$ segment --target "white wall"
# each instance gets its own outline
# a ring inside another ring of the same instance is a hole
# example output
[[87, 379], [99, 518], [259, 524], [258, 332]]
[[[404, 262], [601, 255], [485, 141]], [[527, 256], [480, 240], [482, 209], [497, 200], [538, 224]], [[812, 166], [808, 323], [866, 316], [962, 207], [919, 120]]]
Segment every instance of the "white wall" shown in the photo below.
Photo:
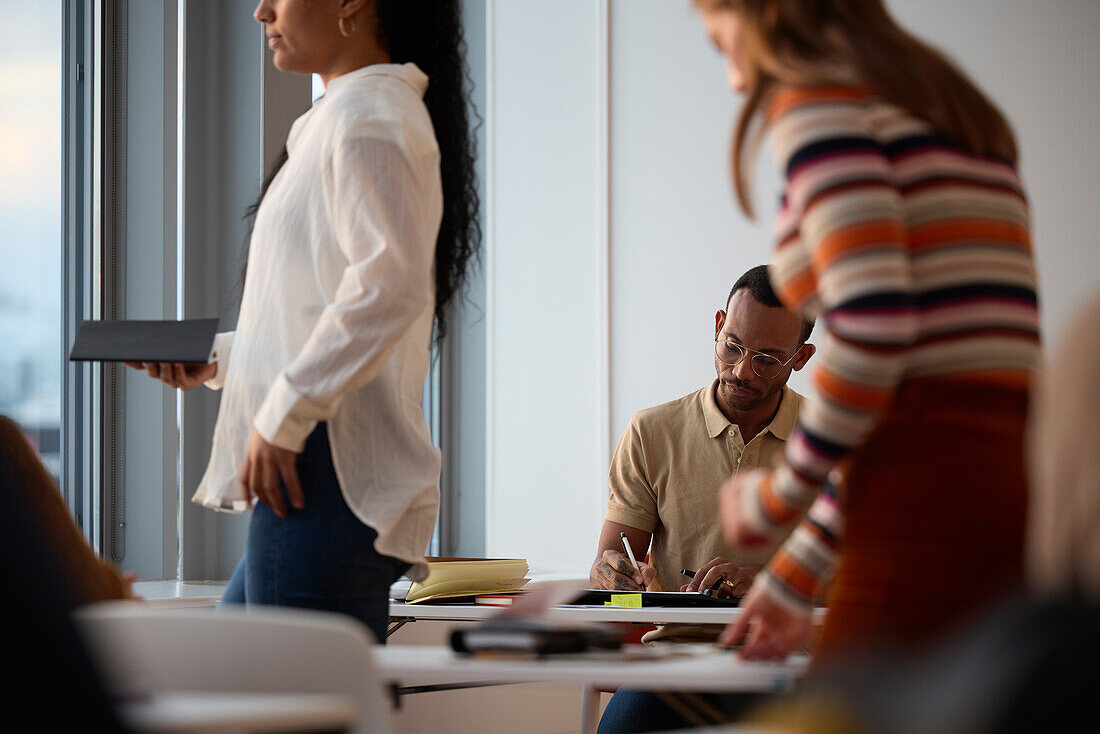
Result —
[[584, 567], [601, 520], [597, 478], [605, 461], [606, 431], [600, 428], [606, 396], [600, 377], [606, 340], [601, 338], [601, 311], [606, 300], [606, 278], [600, 279], [605, 246], [600, 178], [605, 159], [601, 151], [601, 65], [606, 58], [599, 3], [588, 0], [488, 2], [487, 107], [487, 357], [486, 554], [526, 556], [539, 566]]
[[[710, 46], [687, 0], [563, 0], [550, 4], [529, 0], [489, 0], [488, 249], [487, 554], [525, 554], [538, 565], [584, 571], [591, 558], [606, 496], [606, 459], [633, 411], [689, 392], [712, 379], [712, 317], [737, 275], [770, 256], [770, 218], [780, 183], [766, 151], [761, 156], [755, 189], [760, 222], [746, 223], [733, 201], [728, 170], [729, 132], [740, 101], [726, 89], [723, 62]], [[1100, 65], [1100, 3], [1093, 0], [887, 0], [890, 7], [909, 28], [953, 55], [1006, 112], [1019, 135], [1024, 175], [1032, 199], [1044, 325], [1048, 340], [1060, 333], [1075, 305], [1098, 285], [1100, 161], [1095, 122], [1100, 116], [1100, 94], [1090, 77]], [[808, 382], [800, 374], [791, 383], [803, 390]]]
[[[708, 42], [690, 3], [659, 0], [612, 2], [611, 150], [612, 310], [611, 329], [613, 441], [617, 441], [634, 411], [689, 393], [713, 380], [713, 318], [737, 278], [750, 267], [767, 262], [771, 248], [769, 213], [780, 182], [770, 165], [759, 166], [757, 208], [762, 214], [755, 223], [747, 220], [735, 205], [730, 189], [729, 138], [738, 102], [726, 85], [724, 63]], [[792, 384], [801, 391], [803, 375], [796, 374]]]

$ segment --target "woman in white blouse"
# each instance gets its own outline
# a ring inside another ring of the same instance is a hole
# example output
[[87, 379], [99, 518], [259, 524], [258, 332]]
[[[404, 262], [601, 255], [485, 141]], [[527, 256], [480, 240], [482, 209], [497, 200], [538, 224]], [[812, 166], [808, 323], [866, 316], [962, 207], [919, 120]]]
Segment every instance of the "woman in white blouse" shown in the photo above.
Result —
[[421, 405], [433, 325], [443, 334], [443, 308], [463, 284], [467, 264], [480, 242], [472, 144], [467, 123], [459, 2], [455, 0], [262, 0], [253, 15], [264, 25], [276, 66], [283, 71], [320, 74], [326, 94], [292, 125], [284, 157], [265, 183], [255, 215], [237, 330], [217, 337], [211, 365], [144, 364], [147, 373], [185, 391], [203, 383], [223, 391], [210, 462], [193, 500], [218, 510], [241, 511], [253, 506], [247, 550], [229, 585], [226, 602], [323, 608], [362, 618], [384, 642], [390, 586], [403, 572], [418, 580], [427, 573], [423, 557], [438, 512], [440, 455], [431, 442]]

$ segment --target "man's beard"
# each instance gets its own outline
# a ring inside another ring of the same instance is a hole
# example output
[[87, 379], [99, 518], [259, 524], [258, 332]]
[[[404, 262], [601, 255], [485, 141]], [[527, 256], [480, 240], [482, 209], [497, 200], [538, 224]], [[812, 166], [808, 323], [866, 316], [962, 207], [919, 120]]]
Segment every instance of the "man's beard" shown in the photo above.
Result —
[[[749, 411], [759, 406], [782, 388], [782, 385], [777, 385], [767, 392], [763, 392], [749, 387], [741, 380], [734, 378], [728, 381], [723, 380], [720, 384], [720, 389], [722, 390], [728, 404], [738, 411]], [[750, 392], [750, 395], [740, 395], [734, 394], [731, 388], [739, 388]]]

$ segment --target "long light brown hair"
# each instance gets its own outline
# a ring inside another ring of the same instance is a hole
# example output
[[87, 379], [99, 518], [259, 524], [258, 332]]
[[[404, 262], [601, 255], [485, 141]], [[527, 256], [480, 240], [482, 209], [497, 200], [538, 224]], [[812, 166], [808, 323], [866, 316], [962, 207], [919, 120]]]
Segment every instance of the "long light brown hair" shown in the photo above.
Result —
[[68, 601], [78, 605], [100, 601], [128, 598], [131, 594], [127, 583], [115, 567], [96, 556], [77, 527], [52, 479], [15, 422], [0, 414], [0, 482], [8, 482], [14, 495], [3, 494], [15, 505], [6, 511], [20, 512], [38, 529], [53, 563], [52, 571], [56, 571], [60, 576], [48, 580], [59, 585]]
[[899, 27], [880, 0], [693, 0], [696, 8], [706, 11], [727, 9], [738, 13], [742, 23], [743, 70], [746, 81], [746, 101], [735, 124], [732, 148], [732, 170], [738, 202], [748, 217], [754, 216], [749, 187], [750, 164], [760, 140], [758, 114], [780, 85], [815, 86], [855, 81], [869, 85], [879, 96], [923, 120], [967, 153], [1016, 161], [1016, 140], [1008, 123], [996, 106], [943, 54]]

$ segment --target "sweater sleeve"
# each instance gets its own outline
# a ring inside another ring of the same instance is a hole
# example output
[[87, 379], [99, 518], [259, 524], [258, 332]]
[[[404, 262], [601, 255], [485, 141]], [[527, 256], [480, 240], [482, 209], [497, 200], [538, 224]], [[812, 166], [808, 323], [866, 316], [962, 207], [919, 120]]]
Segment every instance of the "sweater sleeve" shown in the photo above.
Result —
[[761, 478], [746, 495], [745, 517], [760, 533], [772, 536], [812, 504], [829, 473], [846, 454], [862, 444], [891, 400], [903, 373], [905, 352], [918, 335], [902, 201], [886, 155], [873, 133], [864, 105], [857, 97], [801, 98], [778, 112], [770, 123], [772, 142], [785, 174], [784, 195], [776, 223], [778, 242], [770, 273], [777, 293], [788, 307], [823, 321], [824, 329], [812, 375], [816, 396], [804, 406], [782, 461], [773, 473]]
[[835, 568], [838, 547], [843, 531], [843, 519], [834, 485], [827, 482], [805, 518], [774, 556], [767, 566], [754, 580], [754, 593], [765, 593], [791, 611], [803, 615], [811, 615], [814, 604], [824, 596], [824, 589]]

